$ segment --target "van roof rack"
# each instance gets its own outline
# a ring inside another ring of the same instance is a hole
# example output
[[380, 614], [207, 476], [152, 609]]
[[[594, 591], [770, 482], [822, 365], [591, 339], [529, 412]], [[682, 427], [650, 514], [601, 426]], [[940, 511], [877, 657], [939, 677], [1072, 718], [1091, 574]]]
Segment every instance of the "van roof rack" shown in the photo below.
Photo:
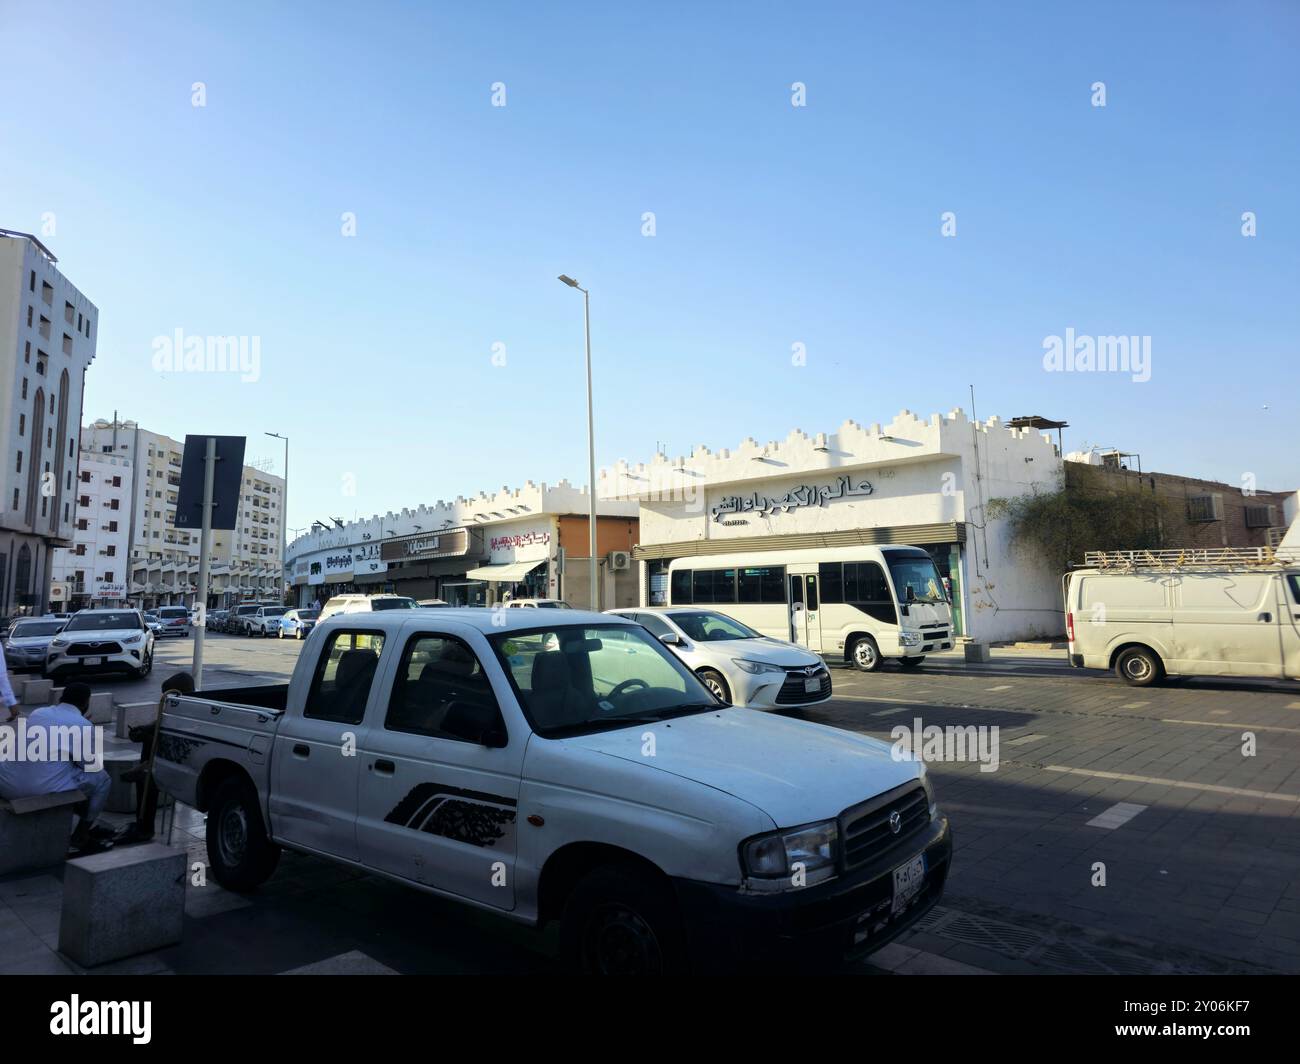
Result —
[[1084, 554], [1084, 567], [1115, 571], [1132, 571], [1239, 570], [1281, 566], [1287, 563], [1277, 556], [1272, 547], [1231, 547], [1197, 548], [1184, 548], [1145, 550], [1089, 551]]

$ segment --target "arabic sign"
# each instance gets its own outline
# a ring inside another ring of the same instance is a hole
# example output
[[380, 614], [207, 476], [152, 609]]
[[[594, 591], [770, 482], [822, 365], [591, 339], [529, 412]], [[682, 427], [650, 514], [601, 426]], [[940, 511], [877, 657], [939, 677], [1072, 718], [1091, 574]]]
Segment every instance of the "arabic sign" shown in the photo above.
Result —
[[490, 542], [491, 551], [507, 548], [518, 548], [522, 546], [538, 544], [544, 545], [550, 543], [550, 531], [530, 531], [529, 532], [493, 537]]
[[388, 567], [387, 563], [381, 560], [380, 542], [372, 542], [361, 545], [357, 545], [352, 548], [354, 560], [354, 569], [357, 574], [384, 572]]
[[471, 547], [471, 538], [466, 528], [451, 529], [435, 534], [425, 534], [385, 540], [380, 546], [380, 560], [388, 562], [399, 562], [466, 555]]
[[709, 511], [716, 522], [725, 523], [724, 519], [733, 515], [753, 513], [763, 517], [776, 513], [812, 506], [826, 507], [830, 502], [849, 497], [865, 497], [874, 493], [870, 481], [860, 480], [855, 484], [850, 475], [841, 475], [831, 485], [814, 485], [804, 484], [794, 488], [779, 497], [771, 497], [755, 492], [748, 496], [725, 496]]

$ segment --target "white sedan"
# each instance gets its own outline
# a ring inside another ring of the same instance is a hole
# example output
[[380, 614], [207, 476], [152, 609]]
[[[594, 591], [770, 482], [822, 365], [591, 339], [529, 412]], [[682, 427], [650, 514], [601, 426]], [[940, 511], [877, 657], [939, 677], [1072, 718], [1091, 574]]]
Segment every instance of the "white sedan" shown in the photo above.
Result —
[[803, 706], [825, 701], [831, 697], [832, 683], [829, 671], [821, 656], [793, 644], [763, 636], [733, 618], [713, 610], [693, 607], [647, 607], [605, 611], [639, 622], [679, 656], [723, 703], [763, 710]]

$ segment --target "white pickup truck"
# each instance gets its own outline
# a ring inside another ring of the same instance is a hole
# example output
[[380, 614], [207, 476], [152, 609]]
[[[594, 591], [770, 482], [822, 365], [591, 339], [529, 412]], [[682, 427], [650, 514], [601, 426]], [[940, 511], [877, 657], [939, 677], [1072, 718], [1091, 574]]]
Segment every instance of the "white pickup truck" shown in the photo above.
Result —
[[214, 878], [231, 889], [250, 890], [271, 876], [282, 847], [319, 855], [536, 926], [558, 918], [563, 959], [580, 972], [659, 973], [766, 963], [828, 965], [874, 950], [911, 925], [940, 898], [952, 855], [949, 825], [937, 808], [923, 763], [895, 759], [888, 744], [847, 731], [724, 705], [642, 625], [586, 611], [455, 609], [340, 614], [310, 633], [289, 684], [170, 697], [162, 716], [155, 772], [161, 789], [207, 814], [207, 847]]

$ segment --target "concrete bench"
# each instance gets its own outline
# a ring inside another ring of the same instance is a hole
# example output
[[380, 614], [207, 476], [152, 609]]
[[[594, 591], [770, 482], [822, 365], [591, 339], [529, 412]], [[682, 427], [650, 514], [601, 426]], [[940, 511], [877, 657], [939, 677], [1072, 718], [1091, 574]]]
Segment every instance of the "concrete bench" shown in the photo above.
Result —
[[59, 931], [59, 951], [79, 965], [88, 968], [181, 942], [187, 859], [186, 851], [158, 844], [114, 848], [106, 852], [68, 861], [64, 869], [62, 910]]
[[75, 790], [7, 800], [0, 799], [0, 875], [44, 869], [62, 863], [67, 856], [73, 824], [73, 809], [85, 799], [81, 791]]
[[134, 783], [122, 780], [122, 775], [127, 771], [138, 766], [140, 762], [140, 752], [136, 749], [105, 749], [103, 753], [104, 771], [108, 773], [111, 783], [106, 805], [107, 811], [115, 813], [136, 813], [136, 795]]
[[15, 691], [21, 704], [29, 706], [42, 706], [50, 704], [53, 690], [53, 681], [46, 679], [28, 679], [21, 684], [21, 691]]

